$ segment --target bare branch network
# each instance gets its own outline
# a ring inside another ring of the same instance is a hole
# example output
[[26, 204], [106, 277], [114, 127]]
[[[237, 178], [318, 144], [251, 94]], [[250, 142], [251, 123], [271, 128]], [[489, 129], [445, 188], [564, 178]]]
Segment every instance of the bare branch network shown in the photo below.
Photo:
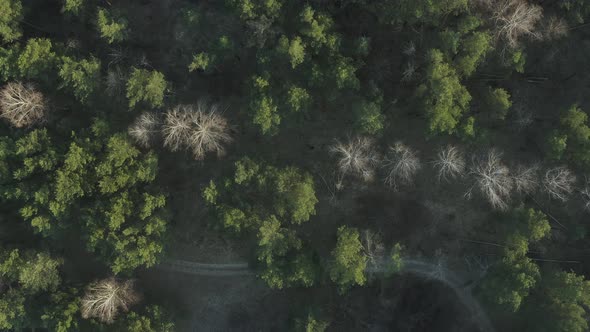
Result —
[[484, 198], [495, 208], [503, 210], [507, 209], [513, 187], [513, 183], [509, 169], [501, 160], [501, 153], [492, 148], [483, 158], [475, 159], [469, 173], [474, 176], [475, 182], [468, 190], [465, 195], [471, 197], [473, 189], [477, 188]]
[[380, 159], [376, 150], [374, 147], [374, 141], [367, 137], [357, 137], [352, 139], [351, 139], [346, 143], [342, 143], [338, 141], [330, 148], [330, 152], [336, 155], [338, 159], [338, 168], [341, 175], [341, 179], [337, 187], [341, 187], [341, 182], [343, 177], [351, 173], [365, 181], [370, 181], [374, 178], [376, 165], [378, 164]]
[[131, 306], [139, 302], [140, 298], [139, 294], [134, 290], [134, 284], [132, 280], [118, 280], [114, 278], [108, 278], [93, 283], [88, 286], [85, 294], [81, 301], [81, 314], [84, 319], [95, 318], [104, 323], [112, 323], [120, 312], [127, 312]]
[[412, 184], [416, 174], [422, 167], [419, 158], [417, 157], [417, 153], [401, 142], [397, 142], [392, 146], [390, 146], [386, 155], [383, 161], [383, 168], [385, 168], [387, 174], [384, 180], [385, 184], [396, 190], [398, 189], [398, 185], [408, 185]]
[[168, 148], [172, 151], [177, 151], [181, 149], [191, 149], [196, 160], [202, 160], [208, 152], [214, 152], [220, 157], [225, 155], [225, 145], [231, 143], [233, 140], [230, 134], [230, 127], [227, 121], [222, 115], [217, 104], [208, 104], [204, 102], [200, 102], [195, 105], [180, 105], [166, 113], [162, 132], [164, 137], [164, 146]]
[[442, 180], [447, 181], [461, 177], [465, 176], [465, 161], [462, 153], [455, 146], [449, 145], [445, 147], [440, 149], [437, 155], [437, 159], [433, 161], [433, 165], [437, 172], [439, 182]]
[[159, 134], [161, 125], [162, 125], [160, 117], [156, 113], [152, 112], [145, 112], [140, 115], [134, 122], [128, 130], [129, 135], [134, 139], [137, 144], [143, 147], [148, 148], [152, 146], [158, 134]]
[[486, 2], [488, 8], [492, 13], [492, 18], [496, 25], [496, 38], [505, 40], [510, 47], [515, 48], [519, 45], [519, 39], [523, 36], [529, 36], [535, 38], [539, 38], [542, 36], [536, 30], [536, 26], [543, 15], [543, 10], [540, 6], [528, 3], [526, 0], [493, 0]]
[[569, 197], [573, 192], [575, 188], [576, 177], [569, 169], [563, 166], [560, 166], [547, 170], [544, 178], [543, 185], [550, 197], [558, 200], [563, 202], [567, 201]]
[[43, 95], [39, 92], [31, 85], [18, 82], [11, 82], [4, 86], [0, 91], [0, 117], [4, 118], [13, 126], [18, 128], [27, 127], [40, 122], [44, 117], [46, 109], [46, 103]]

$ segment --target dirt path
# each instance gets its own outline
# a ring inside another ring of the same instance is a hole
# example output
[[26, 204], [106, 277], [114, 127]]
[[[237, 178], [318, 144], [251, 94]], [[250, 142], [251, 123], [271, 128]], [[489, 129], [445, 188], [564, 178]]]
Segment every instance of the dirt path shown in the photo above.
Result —
[[203, 276], [232, 276], [253, 275], [254, 273], [249, 267], [247, 263], [221, 264], [211, 264], [199, 263], [181, 260], [167, 260], [158, 266], [159, 269], [169, 270]]
[[[450, 270], [440, 263], [433, 263], [424, 259], [418, 259], [406, 258], [403, 263], [403, 272], [415, 274], [425, 278], [440, 281], [452, 289], [457, 295], [460, 300], [472, 313], [479, 324], [482, 331], [489, 332], [493, 332], [494, 328], [485, 311], [471, 293], [471, 291], [466, 285], [470, 280]], [[180, 260], [169, 260], [157, 266], [160, 269], [184, 273], [201, 276], [208, 276], [227, 277], [249, 275], [254, 275], [254, 273], [249, 267], [247, 263], [221, 264], [208, 264], [192, 262]], [[384, 272], [388, 269], [386, 264], [379, 264], [379, 266], [368, 268], [366, 272]]]

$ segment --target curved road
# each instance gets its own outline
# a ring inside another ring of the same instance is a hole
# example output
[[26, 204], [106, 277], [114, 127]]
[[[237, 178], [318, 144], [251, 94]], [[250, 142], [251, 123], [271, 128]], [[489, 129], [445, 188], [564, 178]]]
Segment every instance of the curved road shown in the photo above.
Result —
[[[479, 324], [482, 331], [493, 332], [494, 328], [486, 313], [477, 300], [465, 286], [469, 281], [439, 263], [435, 264], [424, 259], [416, 259], [408, 258], [403, 260], [402, 272], [415, 274], [429, 279], [433, 279], [442, 282], [452, 289], [457, 295], [459, 299], [472, 313]], [[231, 276], [254, 275], [254, 273], [249, 267], [247, 263], [221, 264], [209, 264], [178, 260], [168, 260], [157, 266], [157, 268], [203, 276], [214, 276], [218, 277]], [[378, 267], [368, 268], [366, 272], [386, 272], [388, 267], [384, 264]]]

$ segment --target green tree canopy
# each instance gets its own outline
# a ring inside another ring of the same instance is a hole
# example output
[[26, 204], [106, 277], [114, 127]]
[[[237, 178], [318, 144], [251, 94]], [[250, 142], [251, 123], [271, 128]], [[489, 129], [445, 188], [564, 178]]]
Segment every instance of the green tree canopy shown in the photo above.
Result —
[[363, 252], [363, 248], [361, 243], [359, 234], [356, 229], [345, 226], [340, 226], [337, 232], [337, 243], [332, 252], [332, 261], [329, 268], [330, 279], [337, 284], [341, 293], [356, 285], [365, 285], [366, 279], [364, 272], [367, 264], [367, 257]]
[[420, 86], [418, 90], [418, 95], [424, 99], [424, 108], [428, 119], [430, 132], [434, 134], [443, 133], [453, 134], [463, 114], [468, 111], [471, 97], [467, 90], [461, 83], [458, 75], [451, 65], [445, 62], [443, 55], [439, 50], [433, 49], [428, 54], [427, 61], [428, 65], [426, 71], [425, 83]]
[[129, 100], [129, 106], [132, 107], [136, 106], [139, 102], [143, 102], [152, 107], [159, 107], [163, 105], [164, 93], [166, 92], [168, 84], [165, 79], [163, 74], [157, 71], [150, 71], [142, 69], [133, 68], [131, 75], [127, 83], [127, 97]]
[[318, 201], [315, 195], [313, 180], [310, 175], [292, 167], [280, 168], [258, 163], [246, 157], [237, 162], [233, 178], [227, 178], [216, 182], [212, 181], [203, 191], [203, 197], [208, 205], [212, 207], [222, 227], [235, 233], [256, 232], [258, 239], [258, 261], [262, 264], [261, 278], [274, 288], [280, 288], [296, 285], [311, 286], [316, 278], [315, 264], [309, 253], [301, 251], [303, 243], [291, 225], [298, 225], [309, 220], [315, 212], [315, 206]]
[[561, 115], [560, 122], [560, 127], [552, 133], [548, 140], [549, 149], [548, 156], [553, 159], [560, 159], [565, 158], [571, 161], [580, 167], [586, 167], [590, 166], [590, 128], [588, 125], [588, 115], [576, 105], [574, 105]]
[[92, 95], [99, 85], [100, 79], [100, 61], [92, 56], [89, 60], [85, 59], [76, 61], [69, 57], [62, 57], [62, 62], [59, 71], [59, 77], [61, 78], [63, 86], [72, 91], [74, 95], [80, 102], [85, 102], [91, 94]]
[[10, 42], [15, 40], [19, 38], [22, 34], [20, 27], [20, 22], [23, 17], [23, 10], [22, 5], [20, 0], [0, 0], [0, 37], [6, 42]]
[[126, 39], [127, 33], [127, 23], [126, 19], [119, 15], [114, 15], [105, 9], [99, 7], [97, 14], [97, 24], [99, 32], [101, 37], [105, 39], [109, 44], [122, 41]]

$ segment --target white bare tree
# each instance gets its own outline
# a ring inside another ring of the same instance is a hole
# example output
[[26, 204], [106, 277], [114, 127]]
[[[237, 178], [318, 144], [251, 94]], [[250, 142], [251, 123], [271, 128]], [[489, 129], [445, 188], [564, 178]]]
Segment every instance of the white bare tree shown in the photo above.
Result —
[[217, 104], [208, 104], [204, 102], [199, 102], [196, 106], [196, 111], [192, 112], [192, 124], [193, 128], [189, 140], [189, 144], [196, 159], [199, 160], [203, 159], [206, 153], [211, 152], [215, 152], [220, 157], [225, 154], [225, 145], [231, 143], [233, 139], [230, 134], [230, 127], [227, 121], [222, 115]]
[[416, 75], [416, 68], [413, 62], [408, 62], [404, 68], [401, 79], [402, 82], [408, 82], [414, 79]]
[[41, 121], [44, 117], [47, 106], [43, 95], [39, 92], [31, 85], [18, 82], [12, 82], [5, 85], [0, 91], [0, 117], [5, 119], [13, 126], [19, 128], [31, 126]]
[[116, 68], [108, 71], [104, 82], [106, 91], [109, 96], [117, 96], [123, 91], [125, 82], [125, 76], [117, 66]]
[[550, 197], [559, 200], [563, 202], [567, 201], [569, 197], [573, 192], [575, 188], [576, 177], [569, 169], [563, 166], [559, 166], [546, 171], [545, 176], [543, 181], [543, 185]]
[[569, 31], [569, 29], [566, 21], [562, 18], [554, 16], [551, 16], [545, 23], [543, 29], [543, 39], [548, 40], [557, 40], [567, 36]]
[[433, 165], [437, 172], [439, 181], [443, 180], [447, 181], [453, 179], [464, 176], [465, 174], [465, 161], [463, 155], [459, 149], [452, 145], [448, 145], [440, 149], [437, 155], [437, 159], [433, 161]]
[[161, 122], [160, 118], [157, 113], [151, 112], [144, 112], [138, 117], [136, 119], [133, 124], [129, 127], [128, 132], [130, 136], [134, 139], [137, 144], [146, 148], [151, 147], [153, 143], [155, 138], [158, 134], [160, 130]]
[[183, 148], [192, 150], [195, 159], [199, 160], [203, 159], [208, 152], [215, 152], [219, 157], [225, 154], [225, 145], [232, 142], [232, 138], [230, 134], [230, 126], [219, 110], [219, 106], [215, 104], [208, 104], [204, 102], [200, 102], [196, 105], [180, 105], [171, 110], [166, 113], [163, 127], [164, 145], [172, 151], [177, 151]]
[[416, 53], [416, 47], [413, 41], [409, 41], [408, 43], [403, 46], [403, 51], [402, 49], [403, 54], [404, 54], [409, 57], [413, 57]]
[[515, 189], [518, 193], [523, 194], [530, 194], [534, 192], [538, 188], [539, 184], [539, 174], [538, 176], [539, 166], [535, 165], [530, 166], [518, 165], [514, 174], [512, 175], [514, 183]]
[[361, 241], [363, 248], [364, 253], [366, 256], [370, 264], [377, 266], [380, 262], [384, 256], [385, 246], [380, 235], [373, 231], [369, 230], [365, 230], [361, 232]]
[[107, 278], [90, 284], [86, 289], [85, 293], [81, 301], [81, 314], [84, 319], [95, 318], [104, 323], [112, 323], [120, 312], [127, 312], [131, 306], [139, 302], [141, 296], [134, 290], [134, 284], [132, 280], [118, 280], [114, 278]]
[[189, 106], [185, 105], [180, 105], [166, 112], [162, 131], [164, 139], [164, 146], [168, 148], [172, 151], [177, 151], [186, 146], [190, 139], [192, 127], [192, 118]]
[[421, 163], [416, 153], [410, 148], [401, 142], [397, 142], [392, 146], [390, 146], [386, 155], [383, 161], [383, 167], [386, 171], [386, 175], [384, 182], [395, 190], [397, 190], [399, 185], [408, 185], [412, 184], [416, 174], [421, 168]]
[[466, 197], [471, 197], [473, 191], [476, 187], [480, 192], [492, 206], [497, 209], [504, 210], [507, 208], [513, 187], [513, 181], [508, 167], [503, 164], [501, 160], [501, 153], [492, 148], [483, 158], [475, 159], [471, 168], [470, 173], [474, 176], [475, 182], [466, 193]]
[[527, 36], [535, 38], [540, 38], [541, 34], [537, 31], [536, 26], [543, 15], [543, 9], [538, 5], [529, 3], [527, 0], [492, 0], [487, 2], [488, 9], [492, 12], [492, 18], [496, 26], [496, 38], [503, 40], [507, 43], [509, 47], [514, 48], [518, 46], [522, 36]]
[[337, 189], [341, 189], [343, 179], [346, 175], [351, 174], [359, 177], [365, 181], [370, 181], [374, 178], [375, 168], [379, 161], [379, 156], [374, 146], [374, 142], [371, 138], [365, 137], [355, 137], [346, 143], [342, 143], [338, 141], [330, 148], [330, 152], [336, 155], [338, 159], [338, 167], [340, 175], [337, 185]]
[[580, 189], [580, 194], [584, 204], [584, 208], [586, 211], [590, 211], [590, 183], [587, 182], [586, 186], [581, 190]]

